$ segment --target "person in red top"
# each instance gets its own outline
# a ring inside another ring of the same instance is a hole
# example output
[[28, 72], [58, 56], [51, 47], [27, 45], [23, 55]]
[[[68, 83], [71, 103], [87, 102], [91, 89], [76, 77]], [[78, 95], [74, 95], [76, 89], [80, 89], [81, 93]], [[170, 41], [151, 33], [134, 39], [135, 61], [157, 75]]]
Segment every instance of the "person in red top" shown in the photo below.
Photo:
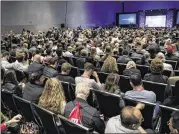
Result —
[[16, 123], [20, 121], [22, 117], [20, 114], [19, 114], [15, 116], [10, 120], [1, 124], [1, 133], [4, 133], [9, 125], [13, 124], [11, 123]]

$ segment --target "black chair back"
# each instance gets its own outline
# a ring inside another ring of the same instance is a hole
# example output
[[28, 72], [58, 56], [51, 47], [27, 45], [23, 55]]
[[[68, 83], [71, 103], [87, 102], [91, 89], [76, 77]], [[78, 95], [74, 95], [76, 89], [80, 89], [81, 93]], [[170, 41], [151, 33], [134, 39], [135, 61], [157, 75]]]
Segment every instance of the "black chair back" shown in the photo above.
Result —
[[60, 132], [57, 126], [54, 113], [51, 112], [43, 108], [42, 108], [35, 104], [32, 104], [33, 108], [34, 106], [35, 111], [38, 115], [39, 116], [45, 132], [47, 134], [60, 134]]
[[175, 83], [175, 87], [173, 88], [172, 89], [172, 93], [173, 95], [176, 99], [174, 103], [174, 105], [179, 105], [179, 80]]
[[177, 66], [177, 61], [170, 60], [166, 60], [165, 63], [171, 64], [174, 70], [178, 68], [176, 68]]
[[103, 61], [99, 61], [100, 68], [101, 67], [102, 67], [104, 62]]
[[172, 112], [177, 111], [179, 111], [179, 109], [169, 107], [162, 105], [160, 107], [162, 112], [162, 116], [161, 127], [161, 133], [165, 133], [169, 134], [170, 132], [168, 124], [169, 119], [170, 120]]
[[63, 56], [64, 59], [73, 66], [74, 66], [73, 60], [72, 57], [65, 57]]
[[79, 70], [79, 74], [80, 76], [84, 73], [84, 69], [77, 69]]
[[179, 70], [174, 70], [175, 76], [179, 76]]
[[13, 70], [15, 71], [18, 82], [21, 82], [25, 77], [25, 75], [23, 71], [17, 70]]
[[144, 81], [143, 79], [143, 85], [145, 90], [152, 91], [156, 94], [156, 100], [162, 102], [164, 101], [164, 94], [166, 86], [166, 84], [161, 83], [157, 83], [149, 81]]
[[[72, 65], [71, 70], [69, 75], [74, 78], [78, 76], [79, 75], [78, 68], [77, 67], [73, 67]], [[60, 72], [61, 72], [61, 69], [62, 65], [60, 65], [57, 67], [57, 71]]]
[[106, 79], [109, 74], [109, 73], [98, 72], [98, 75], [101, 83], [105, 83]]
[[139, 65], [137, 65], [137, 69], [139, 69], [140, 70], [142, 79], [144, 78], [145, 74], [147, 74], [149, 71], [149, 66]]
[[3, 83], [5, 72], [5, 70], [2, 66], [1, 68], [1, 83]]
[[123, 72], [126, 68], [126, 64], [120, 63], [116, 64], [118, 65], [118, 71], [120, 72], [118, 72], [121, 76], [123, 73]]
[[114, 116], [115, 116], [119, 115], [121, 111], [120, 104], [120, 96], [118, 95], [113, 94], [97, 90], [93, 89], [91, 89], [94, 93], [96, 95], [98, 104], [99, 104], [99, 108], [101, 113], [104, 114], [105, 117], [110, 118]]
[[59, 115], [58, 117], [60, 118], [62, 125], [66, 133], [67, 134], [89, 134], [89, 133], [93, 131], [91, 130], [90, 129], [78, 124], [74, 123], [66, 118], [62, 116]]
[[66, 99], [66, 102], [73, 101], [75, 98], [75, 91], [73, 90], [68, 82], [65, 82], [61, 81], [64, 91]]
[[168, 77], [170, 77], [172, 72], [173, 71], [167, 70], [165, 70], [161, 73], [164, 75]]
[[72, 57], [73, 63], [75, 67], [77, 66], [76, 63], [77, 58], [76, 57]]
[[132, 90], [132, 86], [131, 88], [129, 77], [127, 76], [120, 75], [120, 80], [119, 85], [121, 92], [125, 93], [126, 92], [130, 90]]
[[13, 97], [13, 93], [10, 92], [6, 90], [1, 90], [1, 98], [3, 102], [3, 104], [4, 104], [7, 109], [8, 107], [8, 110], [10, 110], [14, 113], [18, 113], [17, 108], [16, 110], [16, 105], [15, 105]]
[[[147, 102], [142, 101], [142, 103], [146, 104], [145, 105], [145, 107], [142, 111], [141, 109], [142, 116], [143, 114], [144, 122], [142, 123], [142, 127], [145, 129], [149, 128], [152, 129], [152, 124], [153, 112], [155, 105], [155, 104]], [[131, 98], [125, 97], [124, 98], [126, 106], [136, 106], [136, 105], [138, 101]]]
[[141, 58], [137, 57], [130, 57], [136, 64], [136, 61], [141, 60]]
[[70, 76], [72, 76], [74, 78], [78, 76], [79, 76], [78, 68], [77, 67], [73, 67], [73, 65], [70, 72]]
[[90, 106], [94, 107], [95, 104], [94, 103], [93, 93], [90, 89], [89, 97], [88, 95], [87, 101]]
[[30, 101], [28, 101], [15, 95], [13, 95], [14, 101], [18, 112], [22, 115], [24, 115], [22, 116], [26, 119], [25, 120], [29, 122], [32, 121], [35, 123], [37, 123], [37, 122], [33, 113]]

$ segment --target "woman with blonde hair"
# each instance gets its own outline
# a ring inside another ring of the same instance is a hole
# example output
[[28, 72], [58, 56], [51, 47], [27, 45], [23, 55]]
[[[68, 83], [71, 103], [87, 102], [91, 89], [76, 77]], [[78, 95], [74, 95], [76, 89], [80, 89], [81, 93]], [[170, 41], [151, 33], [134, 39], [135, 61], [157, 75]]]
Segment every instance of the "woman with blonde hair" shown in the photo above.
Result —
[[62, 115], [64, 114], [64, 110], [66, 103], [65, 97], [64, 94], [63, 88], [60, 81], [58, 79], [54, 78], [49, 78], [46, 83], [45, 86], [44, 90], [39, 100], [38, 106], [39, 104], [39, 106], [44, 108], [56, 114], [60, 114]]
[[91, 51], [90, 56], [94, 59], [92, 60], [99, 61], [100, 59], [101, 58], [97, 55], [97, 51], [95, 47], [91, 47]]
[[114, 73], [110, 73], [107, 77], [105, 82], [106, 83], [102, 85], [101, 88], [105, 91], [109, 92], [110, 93], [120, 94], [120, 90], [118, 84], [119, 84], [120, 76], [118, 74]]
[[140, 69], [139, 71], [136, 67], [136, 63], [133, 61], [129, 61], [126, 66], [126, 68], [123, 72], [123, 75], [128, 76], [135, 74], [142, 76], [141, 75]]
[[151, 73], [145, 74], [144, 79], [144, 80], [149, 81], [160, 83], [164, 83], [167, 84], [168, 78], [167, 76], [162, 75], [162, 73], [164, 70], [164, 68], [162, 60], [158, 58], [156, 58], [151, 61], [150, 70]]
[[110, 73], [118, 73], [118, 69], [116, 59], [110, 55], [109, 55], [106, 60], [105, 60], [101, 69], [101, 72]]

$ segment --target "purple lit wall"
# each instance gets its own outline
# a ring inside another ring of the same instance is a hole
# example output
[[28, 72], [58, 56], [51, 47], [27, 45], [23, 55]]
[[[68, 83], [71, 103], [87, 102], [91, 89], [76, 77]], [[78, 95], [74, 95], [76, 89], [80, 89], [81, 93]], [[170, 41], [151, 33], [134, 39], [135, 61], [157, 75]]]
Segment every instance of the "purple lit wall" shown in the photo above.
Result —
[[167, 21], [166, 19], [167, 23], [166, 21], [166, 27], [170, 27], [169, 28], [173, 27], [174, 22], [173, 24], [174, 21], [173, 18], [174, 20], [174, 11], [173, 10], [169, 10], [168, 12], [167, 10]]
[[125, 1], [124, 4], [124, 12], [137, 12], [139, 10], [145, 10], [158, 9], [162, 9], [175, 8], [179, 9], [179, 2], [177, 1]]
[[103, 26], [106, 25], [111, 24], [114, 22], [116, 22], [116, 13], [122, 12], [122, 6], [121, 2], [117, 1], [79, 1], [81, 2], [73, 1], [68, 1], [67, 4], [67, 25], [71, 27], [76, 27], [81, 25], [83, 27], [87, 27], [99, 25]]
[[145, 25], [145, 13], [146, 12], [143, 11], [139, 12], [139, 27], [142, 27], [142, 29]]

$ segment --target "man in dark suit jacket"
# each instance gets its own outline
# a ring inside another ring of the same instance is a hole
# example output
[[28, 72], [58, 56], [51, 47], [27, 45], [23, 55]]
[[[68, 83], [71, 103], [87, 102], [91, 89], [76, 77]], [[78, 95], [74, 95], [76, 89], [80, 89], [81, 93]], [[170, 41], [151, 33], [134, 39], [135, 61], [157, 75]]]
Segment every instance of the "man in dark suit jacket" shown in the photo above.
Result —
[[76, 66], [81, 69], [84, 69], [84, 65], [86, 61], [86, 59], [88, 55], [88, 54], [87, 50], [83, 49], [82, 49], [80, 53], [81, 55], [81, 57], [76, 60]]
[[81, 121], [84, 126], [90, 129], [94, 129], [96, 131], [100, 133], [104, 133], [105, 125], [104, 121], [100, 118], [100, 115], [98, 111], [94, 108], [89, 105], [86, 101], [89, 95], [90, 91], [89, 87], [87, 83], [79, 83], [78, 85], [77, 83], [75, 94], [76, 92], [76, 98], [75, 100], [70, 102], [66, 104], [64, 116], [68, 119], [72, 111], [75, 107], [77, 102], [81, 103], [80, 104], [82, 116], [82, 120]]
[[130, 59], [128, 55], [129, 54], [127, 50], [124, 50], [123, 52], [123, 56], [121, 56], [117, 59], [117, 63], [125, 63], [126, 64], [130, 61], [132, 61], [131, 57]]
[[73, 84], [75, 84], [75, 82], [74, 78], [69, 75], [69, 74], [71, 70], [71, 65], [70, 64], [66, 62], [67, 63], [63, 63], [61, 69], [61, 74], [58, 75], [57, 78], [58, 79], [61, 81], [67, 82]]
[[31, 82], [26, 83], [23, 91], [23, 98], [29, 101], [33, 101], [32, 102], [37, 104], [42, 93], [44, 88], [43, 86], [45, 85], [46, 78], [42, 76], [41, 78], [40, 75], [37, 73], [33, 73], [29, 75], [30, 79], [29, 77], [30, 81]]
[[28, 73], [32, 73], [37, 72], [42, 73], [43, 71], [44, 66], [40, 63], [40, 57], [41, 59], [40, 55], [35, 55], [34, 58], [34, 60], [32, 64], [30, 64], [27, 70]]

